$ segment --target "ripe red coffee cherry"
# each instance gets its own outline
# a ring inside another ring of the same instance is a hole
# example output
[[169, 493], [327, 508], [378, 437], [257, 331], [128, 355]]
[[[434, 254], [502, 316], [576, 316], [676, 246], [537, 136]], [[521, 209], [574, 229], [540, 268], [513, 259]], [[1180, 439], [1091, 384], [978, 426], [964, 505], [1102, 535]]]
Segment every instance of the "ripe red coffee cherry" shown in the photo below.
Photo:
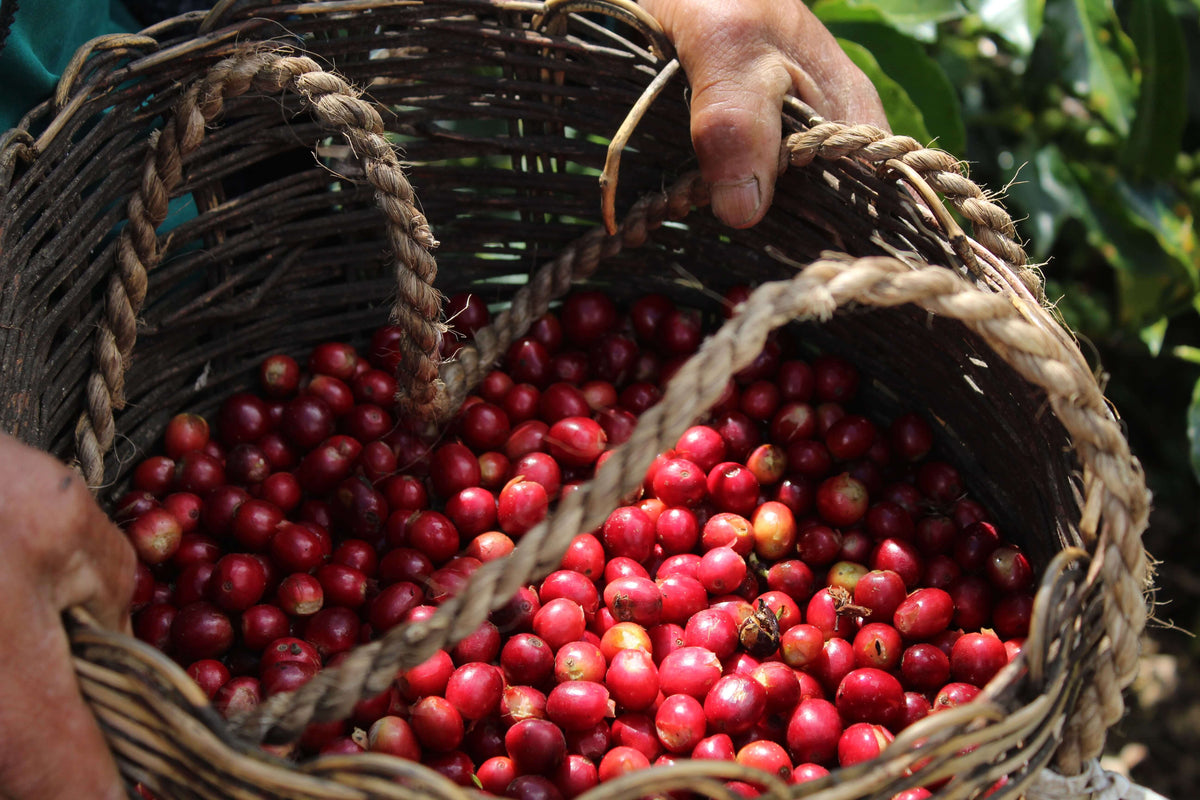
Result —
[[222, 460], [204, 451], [192, 451], [185, 454], [175, 462], [175, 472], [174, 481], [171, 488], [175, 491], [181, 491], [193, 493], [203, 497], [226, 483], [226, 476]]
[[760, 483], [752, 471], [743, 465], [733, 461], [720, 462], [708, 472], [704, 479], [704, 486], [717, 510], [742, 515], [752, 514], [757, 506], [760, 489]]
[[295, 473], [303, 488], [315, 494], [320, 494], [330, 490], [350, 474], [357, 462], [362, 449], [361, 443], [352, 437], [341, 435], [333, 435], [303, 457]]
[[657, 736], [667, 750], [672, 753], [690, 753], [704, 737], [707, 720], [704, 708], [697, 699], [689, 694], [673, 693], [666, 696], [655, 712], [655, 728]]
[[706, 480], [704, 472], [694, 463], [682, 458], [671, 458], [666, 461], [655, 471], [652, 483], [654, 494], [668, 506], [691, 507], [698, 505], [705, 498], [706, 488]]
[[991, 552], [985, 564], [986, 573], [993, 586], [1002, 592], [1021, 592], [1029, 590], [1032, 584], [1033, 572], [1028, 560], [1022, 551], [1016, 545], [1001, 545]]
[[504, 741], [506, 750], [518, 772], [524, 775], [541, 775], [549, 773], [561, 764], [566, 757], [566, 740], [562, 729], [549, 720], [535, 719], [528, 719], [515, 723], [505, 734]]
[[602, 427], [595, 421], [587, 417], [574, 416], [561, 419], [552, 424], [546, 433], [544, 441], [548, 451], [559, 463], [569, 466], [582, 467], [592, 465], [607, 446], [607, 437]]
[[707, 473], [719, 463], [725, 460], [726, 446], [724, 441], [718, 432], [708, 425], [697, 425], [686, 430], [679, 438], [675, 446], [675, 450], [678, 456], [691, 461]]
[[631, 711], [642, 711], [652, 707], [658, 696], [659, 678], [658, 669], [651, 655], [640, 649], [619, 650], [613, 657], [606, 673], [605, 682], [615, 702], [621, 707]]
[[464, 721], [458, 710], [446, 698], [435, 696], [428, 696], [419, 700], [411, 709], [409, 722], [423, 749], [434, 752], [450, 752], [461, 744], [464, 732]]
[[964, 487], [957, 469], [947, 463], [938, 461], [927, 461], [917, 468], [916, 485], [926, 497], [938, 504], [947, 505], [958, 499], [964, 492]]
[[980, 689], [973, 684], [961, 682], [954, 682], [945, 685], [936, 695], [931, 705], [931, 713], [933, 713], [962, 705], [970, 701], [979, 694]]
[[573, 292], [564, 301], [560, 316], [563, 333], [576, 346], [585, 347], [598, 341], [616, 325], [617, 315], [616, 306], [610, 298], [602, 292], [589, 290]]
[[204, 659], [218, 658], [225, 654], [234, 643], [234, 631], [230, 618], [214, 605], [206, 601], [198, 601], [183, 607], [174, 616], [170, 623], [170, 645], [177, 658], [185, 664]]
[[875, 425], [866, 417], [855, 414], [847, 414], [834, 422], [825, 434], [824, 441], [834, 459], [840, 461], [851, 461], [865, 456], [876, 440], [877, 432]]
[[477, 457], [467, 446], [451, 442], [437, 448], [430, 454], [430, 479], [434, 492], [444, 498], [449, 498], [463, 489], [479, 485], [481, 473]]
[[477, 720], [498, 712], [504, 685], [503, 678], [499, 668], [490, 664], [474, 662], [466, 664], [456, 669], [449, 679], [445, 691], [445, 698], [457, 710], [464, 720]]
[[914, 412], [908, 412], [894, 419], [889, 427], [889, 441], [893, 452], [900, 459], [910, 462], [918, 462], [929, 453], [933, 445], [933, 431], [924, 418]]
[[788, 723], [786, 734], [786, 743], [790, 754], [796, 763], [833, 764], [838, 750], [838, 742], [843, 730], [842, 720], [834, 704], [824, 699], [810, 698], [800, 702]]
[[747, 566], [744, 558], [730, 547], [714, 547], [706, 552], [697, 565], [697, 578], [708, 592], [716, 596], [732, 592], [742, 583], [747, 571]]
[[548, 601], [538, 610], [533, 619], [533, 631], [553, 649], [557, 650], [564, 645], [579, 639], [586, 628], [586, 618], [583, 610], [578, 603], [564, 597], [558, 597]]
[[849, 672], [838, 685], [835, 701], [839, 714], [848, 722], [869, 722], [893, 727], [900, 719], [904, 708], [904, 690], [899, 681], [890, 673], [880, 669], [869, 667], [862, 667]]
[[547, 694], [546, 713], [548, 719], [558, 725], [565, 731], [580, 731], [589, 729], [602, 721], [609, 712], [610, 696], [608, 690], [603, 683], [579, 680], [559, 683]]
[[806, 515], [811, 511], [815, 502], [816, 485], [810, 480], [798, 475], [783, 478], [775, 488], [774, 499], [787, 505], [796, 516]]
[[845, 528], [856, 524], [866, 513], [869, 501], [867, 488], [847, 472], [824, 480], [818, 487], [815, 500], [817, 510], [822, 519], [831, 525]]
[[351, 390], [356, 402], [373, 404], [385, 408], [392, 408], [398, 389], [398, 383], [391, 373], [378, 369], [372, 368], [357, 373], [350, 381]]
[[318, 653], [326, 660], [341, 652], [347, 651], [358, 643], [361, 626], [358, 616], [354, 611], [341, 607], [325, 607], [312, 616], [304, 626], [304, 638], [317, 649]]
[[544, 579], [538, 589], [539, 599], [543, 605], [556, 598], [567, 598], [579, 605], [589, 620], [598, 609], [600, 597], [598, 589], [591, 580], [578, 572], [566, 569], [553, 572]]
[[610, 513], [601, 529], [601, 537], [604, 547], [610, 558], [623, 557], [641, 562], [650, 556], [656, 537], [656, 526], [647, 514], [638, 506], [622, 506]]
[[201, 416], [189, 413], [181, 413], [171, 418], [164, 430], [163, 439], [164, 449], [168, 459], [178, 459], [188, 452], [203, 449], [209, 440], [209, 426], [207, 420]]
[[744, 558], [749, 557], [754, 548], [754, 540], [753, 527], [747, 518], [731, 512], [721, 512], [709, 518], [705, 523], [701, 532], [701, 549], [705, 551], [720, 547], [729, 547]]
[[895, 738], [884, 726], [863, 722], [851, 724], [842, 734], [838, 743], [838, 762], [840, 766], [845, 767], [875, 758]]
[[544, 519], [548, 509], [549, 502], [547, 490], [541, 484], [531, 481], [514, 478], [501, 491], [498, 498], [497, 519], [500, 528], [506, 533], [515, 538], [525, 533]]
[[550, 426], [569, 417], [586, 418], [590, 417], [591, 409], [583, 392], [576, 384], [586, 378], [587, 368], [586, 356], [578, 350], [556, 356], [553, 365], [560, 380], [547, 386], [539, 395], [537, 405], [537, 416]]
[[285, 406], [281, 422], [281, 428], [284, 435], [299, 448], [310, 449], [326, 439], [335, 431], [335, 418], [332, 410], [324, 400], [316, 395], [302, 394], [290, 400]]
[[216, 562], [208, 584], [210, 597], [217, 606], [227, 611], [235, 612], [244, 611], [259, 602], [266, 590], [266, 572], [261, 562], [252, 555], [233, 553], [224, 556]]
[[603, 597], [605, 605], [618, 622], [630, 621], [646, 627], [657, 624], [662, 616], [663, 604], [663, 595], [657, 584], [649, 578], [630, 576], [611, 581], [605, 586]]
[[732, 736], [747, 732], [759, 722], [766, 710], [766, 690], [762, 685], [748, 676], [732, 674], [721, 677], [705, 695], [704, 708], [709, 729], [721, 733], [727, 733]]
[[713, 652], [704, 648], [684, 646], [665, 656], [659, 668], [660, 688], [664, 695], [686, 694], [698, 699], [703, 698], [720, 677], [722, 672], [722, 664]]
[[966, 633], [954, 643], [950, 656], [951, 677], [955, 681], [969, 683], [979, 687], [985, 686], [1008, 661], [1007, 652], [1003, 642], [992, 633]]
[[869, 620], [873, 622], [891, 622], [896, 609], [907, 596], [907, 590], [903, 578], [892, 570], [871, 570], [858, 579], [853, 592], [855, 604], [870, 610]]
[[922, 588], [913, 592], [898, 606], [893, 616], [893, 624], [905, 639], [912, 641], [929, 639], [947, 628], [954, 614], [954, 604], [949, 593], [943, 590], [934, 588]]
[[125, 532], [141, 561], [152, 566], [164, 563], [173, 557], [180, 547], [183, 535], [183, 529], [176, 517], [169, 510], [162, 508], [151, 508], [129, 522], [125, 527]]
[[667, 313], [657, 329], [657, 338], [655, 343], [662, 352], [668, 355], [685, 355], [693, 353], [697, 350], [703, 335], [698, 317], [693, 311], [681, 309], [675, 309]]
[[890, 624], [878, 623], [869, 623], [861, 628], [855, 636], [853, 644], [856, 665], [860, 667], [870, 667], [887, 671], [895, 670], [899, 666], [903, 650], [903, 645], [900, 635]]
[[696, 515], [692, 510], [684, 508], [669, 508], [663, 510], [655, 521], [656, 540], [662, 546], [664, 554], [671, 555], [689, 553], [694, 549], [700, 538], [700, 526]]
[[708, 608], [693, 615], [686, 623], [683, 641], [685, 646], [699, 647], [712, 651], [720, 659], [729, 658], [736, 650], [739, 643], [737, 623], [727, 611], [716, 608]]
[[266, 404], [261, 398], [249, 393], [236, 393], [223, 402], [218, 414], [217, 425], [222, 445], [229, 447], [242, 442], [254, 442], [263, 436], [271, 428]]
[[827, 355], [819, 357], [812, 362], [814, 377], [814, 391], [816, 398], [823, 402], [846, 402], [852, 398], [856, 392], [859, 380], [858, 372], [852, 364], [837, 356]]
[[311, 352], [307, 364], [309, 371], [315, 374], [325, 375], [345, 381], [350, 379], [355, 373], [359, 359], [357, 352], [351, 345], [340, 342], [326, 342], [316, 346]]
[[275, 354], [268, 357], [261, 362], [259, 372], [259, 384], [265, 394], [272, 399], [284, 399], [294, 395], [299, 386], [301, 375], [300, 366], [296, 360], [285, 354]]

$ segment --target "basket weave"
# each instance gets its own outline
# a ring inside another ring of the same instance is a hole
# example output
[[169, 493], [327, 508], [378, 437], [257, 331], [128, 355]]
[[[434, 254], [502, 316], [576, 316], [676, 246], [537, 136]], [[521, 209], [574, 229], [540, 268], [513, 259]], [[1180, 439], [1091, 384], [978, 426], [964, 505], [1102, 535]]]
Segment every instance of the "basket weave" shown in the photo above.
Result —
[[[610, 139], [663, 66], [636, 32], [624, 35], [570, 9], [594, 10], [597, 2], [220, 2], [210, 14], [186, 14], [136, 35], [97, 39], [76, 56], [54, 103], [38, 108], [0, 143], [3, 426], [79, 467], [103, 500], [118, 496], [134, 463], [177, 411], [209, 413], [231, 392], [252, 385], [255, 365], [272, 351], [298, 354], [331, 337], [356, 341], [391, 315], [411, 332], [400, 407], [409, 418], [444, 419], [512, 338], [576, 281], [625, 299], [660, 290], [682, 303], [715, 311], [714, 293], [736, 283], [763, 285], [673, 378], [664, 396], [586, 488], [571, 495], [504, 560], [487, 565], [433, 619], [393, 630], [291, 695], [279, 695], [242, 720], [222, 721], [179, 668], [153, 649], [70, 616], [77, 672], [124, 774], [170, 798], [445, 798], [473, 795], [420, 765], [375, 755], [323, 757], [296, 766], [262, 753], [257, 743], [292, 741], [310, 721], [344, 718], [359, 699], [383, 691], [396, 673], [470, 632], [521, 586], [554, 569], [574, 534], [598, 525], [649, 463], [716, 400], [728, 376], [755, 357], [772, 329], [791, 324], [802, 343], [847, 356], [878, 381], [865, 389], [881, 411], [923, 406], [938, 423], [939, 447], [1045, 573], [1025, 651], [971, 703], [911, 725], [878, 759], [796, 787], [767, 784], [774, 793], [822, 799], [880, 797], [951, 776], [937, 797], [972, 797], [1008, 778], [992, 797], [1016, 797], [1047, 763], [1072, 774], [1099, 753], [1136, 668], [1147, 568], [1140, 538], [1149, 508], [1143, 475], [1074, 340], [1048, 313], [1008, 218], [942, 153], [873, 128], [824, 122], [795, 103], [785, 108], [784, 171], [768, 218], [750, 231], [729, 231], [712, 217], [693, 163], [682, 77], [675, 76], [633, 132], [620, 169], [618, 232], [599, 230], [597, 180]], [[455, 363], [437, 364], [439, 295], [467, 289], [508, 309]], [[588, 797], [633, 798], [681, 786], [722, 797], [721, 780], [746, 775], [736, 764], [693, 762], [629, 775], [596, 788]], [[967, 239], [933, 192], [974, 225]]]

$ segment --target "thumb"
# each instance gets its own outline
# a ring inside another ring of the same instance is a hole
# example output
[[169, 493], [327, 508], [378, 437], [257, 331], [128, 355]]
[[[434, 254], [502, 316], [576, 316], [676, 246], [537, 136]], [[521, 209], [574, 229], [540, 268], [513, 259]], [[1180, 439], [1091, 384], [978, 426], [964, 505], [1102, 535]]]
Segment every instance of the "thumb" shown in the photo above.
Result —
[[691, 104], [691, 135], [705, 182], [710, 185], [712, 210], [720, 220], [731, 227], [742, 228], [754, 225], [762, 218], [770, 204], [778, 171], [781, 136], [781, 110], [783, 98], [792, 84], [784, 65], [766, 55], [755, 64], [746, 64], [741, 58], [709, 57], [696, 72], [689, 72], [694, 88]]

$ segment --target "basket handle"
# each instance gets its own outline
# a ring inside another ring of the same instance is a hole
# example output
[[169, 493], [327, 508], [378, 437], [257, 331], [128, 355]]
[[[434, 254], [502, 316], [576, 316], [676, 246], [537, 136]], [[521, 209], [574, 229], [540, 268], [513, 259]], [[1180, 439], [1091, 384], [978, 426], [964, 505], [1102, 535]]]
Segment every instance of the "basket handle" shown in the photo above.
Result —
[[[716, 400], [725, 378], [754, 360], [770, 331], [796, 319], [824, 319], [852, 301], [883, 307], [916, 303], [934, 312], [960, 321], [984, 339], [1028, 380], [1046, 390], [1052, 407], [1078, 445], [1081, 461], [1085, 463], [1083, 537], [1094, 557], [1086, 585], [1092, 591], [1103, 580], [1103, 623], [1108, 644], [1096, 654], [1093, 680], [1085, 686], [1064, 735], [1058, 763], [1069, 772], [1101, 749], [1105, 732], [1124, 708], [1121, 692], [1137, 668], [1138, 640], [1147, 616], [1142, 593], [1148, 565], [1140, 542], [1150, 507], [1144, 477], [1088, 368], [1064, 330], [1043, 320], [1011, 293], [984, 292], [948, 269], [916, 266], [895, 258], [874, 257], [855, 260], [827, 259], [806, 266], [794, 279], [759, 286], [741, 308], [671, 379], [661, 402], [643, 414], [629, 441], [615, 449], [593, 479], [562, 499], [545, 520], [525, 534], [512, 554], [479, 567], [461, 593], [444, 603], [430, 619], [393, 629], [380, 639], [356, 648], [340, 666], [322, 672], [294, 693], [271, 698], [233, 725], [252, 740], [289, 741], [311, 721], [344, 718], [359, 699], [383, 691], [397, 673], [473, 632], [491, 611], [503, 605], [520, 587], [556, 568], [576, 533], [598, 526], [659, 453]], [[650, 195], [637, 202], [612, 236], [593, 228], [540, 270], [492, 325], [478, 332], [464, 359], [443, 366], [450, 388], [471, 386], [509, 338], [544, 310], [550, 301], [625, 247], [639, 247], [665, 220], [680, 220], [708, 199], [698, 173], [690, 173], [665, 192]], [[823, 149], [802, 134], [785, 145], [799, 162]], [[873, 139], [865, 145], [893, 159], [894, 137]]]
[[121, 231], [116, 251], [117, 268], [107, 286], [105, 306], [94, 345], [94, 367], [86, 385], [86, 409], [78, 418], [75, 435], [78, 465], [90, 486], [103, 484], [105, 456], [115, 442], [114, 410], [125, 406], [125, 375], [137, 337], [137, 319], [146, 298], [147, 274], [162, 258], [156, 229], [166, 217], [170, 195], [183, 179], [182, 160], [201, 145], [206, 127], [223, 111], [225, 101], [253, 90], [271, 93], [295, 91], [322, 124], [344, 136], [362, 161], [367, 180], [376, 190], [377, 200], [386, 217], [388, 237], [395, 260], [397, 295], [392, 318], [405, 332], [397, 375], [400, 386], [399, 411], [420, 418], [432, 418], [446, 403], [438, 389], [439, 341], [445, 327], [441, 320], [441, 296], [432, 286], [438, 268], [431, 252], [437, 244], [392, 146], [383, 136], [384, 127], [378, 111], [343, 79], [322, 69], [316, 62], [285, 47], [256, 45], [242, 54], [223, 60], [183, 94], [173, 115], [156, 135], [142, 165], [140, 185], [128, 200], [127, 224]]

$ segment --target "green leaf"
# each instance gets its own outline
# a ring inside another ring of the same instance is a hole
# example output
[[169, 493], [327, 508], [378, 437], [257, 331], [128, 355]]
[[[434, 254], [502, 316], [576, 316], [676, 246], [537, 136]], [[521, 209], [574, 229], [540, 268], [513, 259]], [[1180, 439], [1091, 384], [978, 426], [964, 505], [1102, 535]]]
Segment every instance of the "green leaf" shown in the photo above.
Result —
[[1200, 365], [1200, 347], [1185, 345], [1179, 345], [1172, 348], [1172, 355], [1182, 360], [1195, 364]]
[[869, 50], [856, 43], [839, 39], [839, 44], [851, 59], [871, 80], [879, 94], [893, 131], [899, 135], [908, 135], [921, 142], [929, 142], [932, 138], [927, 128], [921, 111], [901, 85], [889, 77]]
[[848, 18], [840, 18], [837, 9], [825, 24], [835, 36], [861, 45], [870, 51], [883, 72], [900, 86], [920, 111], [925, 127], [936, 139], [937, 146], [954, 154], [963, 155], [966, 147], [965, 129], [956, 91], [939, 65], [927, 55], [923, 46], [912, 38], [887, 25], [877, 11], [864, 12], [851, 9], [843, 2], [842, 9]]
[[1071, 161], [1054, 145], [1040, 149], [1014, 152], [1017, 166], [1009, 177], [1008, 205], [1026, 218], [1020, 225], [1034, 259], [1041, 260], [1050, 252], [1067, 221], [1074, 219], [1082, 224], [1087, 241], [1114, 269], [1118, 292], [1120, 323], [1133, 332], [1186, 309], [1197, 291], [1200, 259], [1195, 240], [1194, 220], [1190, 209], [1164, 184], [1134, 184], [1110, 168]]
[[1139, 332], [1139, 336], [1149, 351], [1152, 356], [1156, 357], [1161, 353], [1163, 344], [1169, 324], [1168, 318], [1164, 317], [1149, 325], [1144, 327]]
[[937, 38], [937, 23], [960, 18], [966, 15], [967, 10], [960, 0], [816, 0], [811, 9], [822, 22], [826, 22], [829, 14], [837, 13], [842, 20], [850, 19], [849, 14], [861, 12], [864, 20], [882, 19], [893, 28], [919, 41], [932, 42]]
[[1165, 0], [1133, 0], [1130, 16], [1129, 33], [1136, 48], [1141, 72], [1136, 114], [1130, 134], [1122, 153], [1122, 164], [1135, 176], [1166, 177], [1173, 172], [1186, 121], [1188, 60], [1181, 24], [1172, 13]]
[[1200, 381], [1197, 382], [1193, 390], [1192, 398], [1187, 413], [1187, 433], [1190, 446], [1190, 462], [1193, 475], [1200, 482]]
[[1005, 203], [1019, 209], [1024, 220], [1020, 225], [1024, 236], [1029, 240], [1027, 247], [1032, 258], [1038, 261], [1044, 260], [1057, 239], [1063, 224], [1070, 219], [1078, 218], [1088, 204], [1087, 196], [1058, 147], [1051, 145], [1047, 147], [1022, 149], [1013, 153], [1015, 167], [1006, 177], [1010, 184], [1006, 194], [1012, 203]]
[[1047, 31], [1053, 35], [1058, 52], [1059, 74], [1048, 78], [1058, 77], [1121, 137], [1127, 136], [1130, 130], [1136, 86], [1127, 61], [1132, 57], [1132, 45], [1120, 28], [1111, 4], [1103, 0], [1053, 0], [1046, 6], [1045, 17]]
[[1189, 307], [1198, 287], [1198, 262], [1193, 218], [1190, 210], [1175, 197], [1173, 190], [1162, 184], [1135, 184], [1111, 170], [1075, 164], [1073, 169], [1087, 187], [1089, 203], [1084, 218], [1088, 226], [1087, 237], [1116, 270], [1121, 322], [1128, 327], [1138, 328], [1163, 316], [1171, 316]]
[[972, 12], [976, 14], [986, 29], [1002, 38], [1021, 56], [1028, 56], [1042, 29], [1045, 0], [968, 0], [968, 6]]

